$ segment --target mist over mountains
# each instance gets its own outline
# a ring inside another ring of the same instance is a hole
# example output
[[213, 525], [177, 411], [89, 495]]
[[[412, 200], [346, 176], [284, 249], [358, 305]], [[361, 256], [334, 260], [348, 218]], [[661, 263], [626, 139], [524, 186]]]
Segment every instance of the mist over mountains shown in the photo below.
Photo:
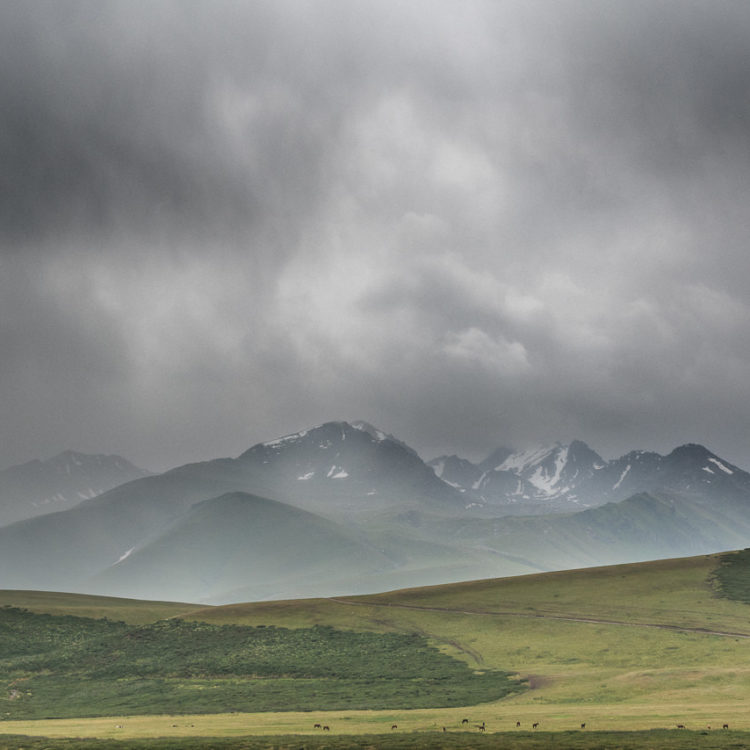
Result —
[[718, 457], [702, 446], [694, 444], [681, 445], [665, 457], [653, 452], [635, 450], [614, 460], [606, 461], [582, 441], [575, 440], [568, 445], [539, 446], [517, 453], [501, 448], [483, 462], [475, 464], [455, 456], [442, 456], [429, 462], [439, 477], [482, 506], [490, 508], [494, 506], [506, 513], [530, 513], [581, 509], [623, 500], [640, 492], [669, 491], [700, 496], [719, 493], [738, 494], [750, 493], [750, 475]]
[[[638, 450], [608, 462], [580, 440], [519, 451], [499, 447], [479, 464], [456, 456], [443, 456], [426, 463], [408, 445], [365, 422], [330, 422], [256, 445], [238, 456], [185, 465], [157, 475], [148, 475], [119, 458], [62, 454], [51, 462], [34, 462], [0, 472], [0, 519], [12, 519], [0, 528], [0, 588], [50, 589], [146, 598], [219, 602], [356, 593], [450, 581], [704, 553], [747, 546], [750, 535], [750, 474], [694, 443], [678, 447], [666, 456]], [[42, 500], [60, 496], [59, 505]]]
[[52, 458], [44, 461], [37, 459], [0, 471], [0, 526], [22, 519], [70, 508], [84, 499], [89, 499], [130, 480], [146, 476], [150, 473], [135, 466], [120, 456], [104, 455], [90, 455], [72, 451], [65, 451]]

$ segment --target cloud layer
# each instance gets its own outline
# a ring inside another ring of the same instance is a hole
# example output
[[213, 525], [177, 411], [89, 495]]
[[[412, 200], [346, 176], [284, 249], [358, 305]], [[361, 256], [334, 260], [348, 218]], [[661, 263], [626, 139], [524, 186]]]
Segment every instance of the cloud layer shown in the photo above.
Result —
[[427, 458], [444, 450], [481, 458], [497, 445], [579, 437], [609, 456], [638, 446], [663, 450], [697, 440], [743, 466], [750, 466], [750, 272], [747, 206], [750, 169], [750, 6], [728, 0], [706, 3], [677, 0], [561, 0], [390, 3], [379, 0], [171, 1], [57, 0], [0, 7], [0, 412], [4, 434], [0, 466], [67, 449], [121, 453], [154, 469], [204, 457], [238, 454], [251, 443], [329, 419], [366, 419], [414, 444]]

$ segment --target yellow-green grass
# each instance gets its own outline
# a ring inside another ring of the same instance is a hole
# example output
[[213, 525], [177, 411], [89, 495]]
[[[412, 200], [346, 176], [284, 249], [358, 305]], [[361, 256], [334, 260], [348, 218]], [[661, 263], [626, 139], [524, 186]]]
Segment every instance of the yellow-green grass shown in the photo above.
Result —
[[[460, 730], [463, 716], [473, 724], [485, 721], [488, 731], [514, 731], [516, 720], [527, 730], [534, 721], [547, 731], [571, 730], [585, 722], [590, 730], [643, 730], [684, 724], [696, 730], [728, 724], [734, 729], [750, 729], [750, 636], [750, 606], [718, 597], [710, 578], [719, 558], [711, 556], [430, 587], [368, 596], [246, 604], [195, 610], [186, 617], [210, 622], [303, 627], [318, 623], [358, 630], [418, 632], [477, 669], [493, 668], [513, 671], [529, 682], [529, 691], [495, 702], [457, 709], [241, 714], [2, 722], [2, 732], [52, 736], [141, 737], [180, 735], [203, 736], [276, 735], [314, 732], [313, 723], [328, 724], [334, 734], [387, 733], [393, 723], [402, 731]], [[714, 635], [705, 630], [739, 635]]]
[[[640, 731], [654, 729], [675, 729], [679, 723], [692, 730], [720, 729], [725, 722], [733, 729], [746, 730], [750, 727], [745, 706], [718, 704], [691, 706], [688, 711], [682, 703], [653, 705], [646, 703], [623, 706], [604, 705], [512, 706], [493, 704], [461, 708], [403, 711], [300, 712], [158, 716], [135, 716], [0, 722], [0, 733], [52, 737], [142, 738], [155, 737], [234, 737], [246, 735], [273, 736], [295, 734], [322, 734], [315, 724], [328, 725], [332, 735], [380, 734], [394, 732], [428, 732], [439, 731], [476, 733], [478, 725], [484, 722], [488, 733], [530, 731], [533, 723], [539, 723], [539, 729], [547, 732], [576, 731], [584, 721], [588, 731]], [[469, 724], [462, 724], [462, 718], [469, 718]], [[516, 727], [517, 722], [522, 723], [519, 731]]]
[[183, 615], [195, 610], [198, 605], [186, 603], [149, 601], [111, 597], [57, 592], [18, 590], [0, 590], [0, 606], [12, 606], [39, 613], [97, 618], [104, 618], [136, 624], [144, 624], [171, 617]]
[[[711, 635], [699, 629], [750, 635], [750, 606], [718, 597], [710, 580], [719, 556], [710, 556], [456, 584], [334, 600], [321, 599], [225, 606], [189, 615], [209, 621], [301, 627], [317, 622], [352, 629], [411, 631], [423, 632], [443, 649], [479, 668], [495, 668], [513, 671], [529, 681], [530, 691], [503, 700], [494, 710], [512, 713], [524, 710], [552, 715], [602, 710], [610, 722], [623, 715], [629, 727], [637, 715], [652, 727], [651, 712], [664, 713], [666, 722], [688, 713], [708, 720], [714, 714], [742, 715], [742, 707], [750, 697], [750, 637]], [[575, 618], [603, 620], [607, 622], [579, 622]]]
[[[718, 597], [710, 577], [719, 562], [719, 554], [694, 557], [448, 584], [362, 596], [228, 605], [194, 612], [189, 617], [214, 622], [261, 624], [267, 622], [304, 626], [312, 623], [349, 625], [362, 628], [363, 621], [377, 625], [376, 619], [362, 611], [368, 603], [382, 607], [417, 607], [532, 617], [537, 616], [587, 618], [637, 624], [709, 629], [750, 634], [750, 609], [745, 605]], [[340, 601], [356, 605], [359, 609], [340, 610]]]

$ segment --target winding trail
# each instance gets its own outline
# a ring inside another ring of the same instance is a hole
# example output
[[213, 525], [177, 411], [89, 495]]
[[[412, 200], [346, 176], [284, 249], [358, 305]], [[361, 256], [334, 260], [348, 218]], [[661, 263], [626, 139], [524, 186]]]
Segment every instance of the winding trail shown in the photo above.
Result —
[[401, 604], [354, 601], [339, 597], [327, 597], [329, 601], [344, 605], [386, 608], [395, 608], [422, 611], [480, 616], [512, 617], [534, 619], [547, 619], [574, 622], [657, 629], [696, 634], [750, 639], [750, 633], [745, 633], [713, 630], [708, 628], [693, 627], [656, 623], [631, 622], [570, 615], [561, 615], [542, 613], [533, 613], [513, 611], [499, 611], [473, 610]]

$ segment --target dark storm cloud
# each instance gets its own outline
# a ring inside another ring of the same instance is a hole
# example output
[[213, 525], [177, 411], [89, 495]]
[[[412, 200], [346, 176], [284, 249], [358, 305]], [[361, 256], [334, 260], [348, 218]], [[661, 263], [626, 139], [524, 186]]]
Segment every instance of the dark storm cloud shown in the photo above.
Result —
[[252, 442], [332, 418], [365, 418], [413, 443], [426, 454], [451, 449], [479, 456], [501, 443], [580, 437], [606, 453], [701, 440], [740, 464], [749, 465], [750, 352], [747, 194], [750, 156], [750, 8], [742, 3], [602, 1], [475, 2], [148, 2], [7, 2], [0, 10], [0, 322], [3, 465], [63, 449], [116, 451], [153, 468], [201, 457], [239, 453]]
[[241, 13], [237, 5], [184, 3], [64, 3], [12, 4], [4, 8], [0, 53], [3, 112], [2, 142], [2, 230], [15, 240], [39, 240], [56, 233], [82, 234], [86, 241], [141, 232], [204, 241], [219, 238], [233, 240], [269, 209], [268, 198], [278, 197], [278, 181], [286, 179], [299, 191], [312, 195], [320, 154], [311, 147], [299, 102], [259, 108], [248, 150], [231, 143], [231, 123], [221, 120], [223, 92], [267, 89], [283, 71], [265, 69], [273, 39], [261, 25], [263, 13]]

